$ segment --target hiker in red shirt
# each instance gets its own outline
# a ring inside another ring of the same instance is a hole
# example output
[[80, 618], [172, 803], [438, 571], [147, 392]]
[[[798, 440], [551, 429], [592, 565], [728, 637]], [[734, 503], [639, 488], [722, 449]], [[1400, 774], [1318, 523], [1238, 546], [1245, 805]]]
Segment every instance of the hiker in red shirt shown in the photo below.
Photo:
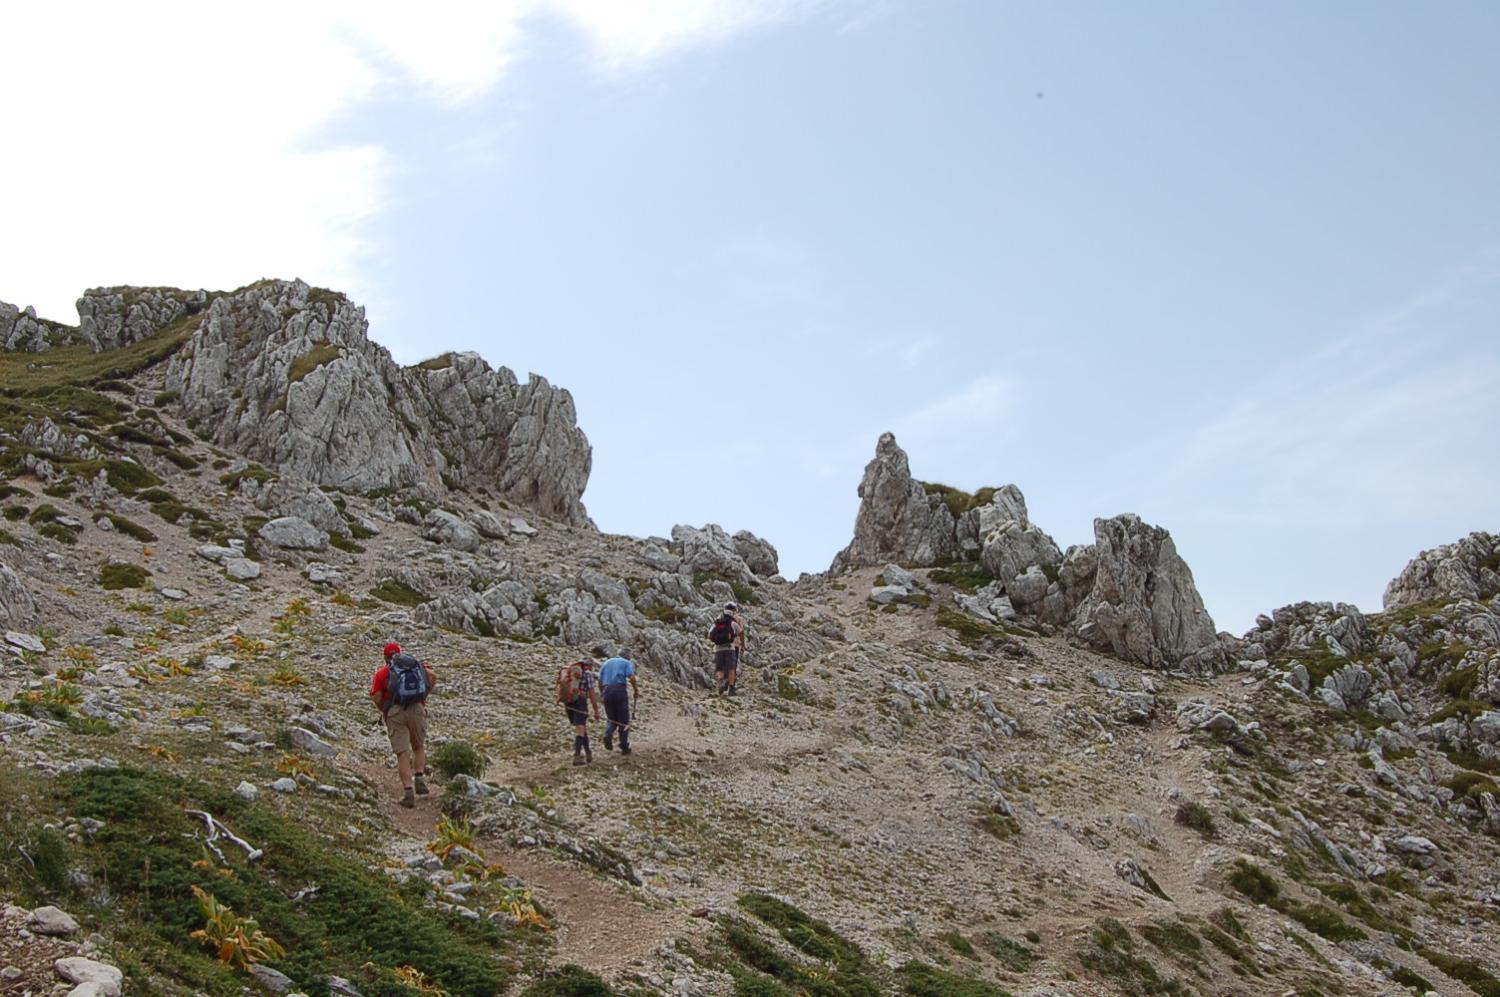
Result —
[[397, 757], [398, 771], [404, 790], [401, 806], [409, 808], [415, 807], [415, 794], [427, 795], [425, 742], [426, 724], [426, 699], [435, 683], [435, 674], [428, 664], [404, 653], [398, 643], [390, 642], [384, 648], [385, 663], [372, 676], [369, 694], [383, 716], [392, 749]]

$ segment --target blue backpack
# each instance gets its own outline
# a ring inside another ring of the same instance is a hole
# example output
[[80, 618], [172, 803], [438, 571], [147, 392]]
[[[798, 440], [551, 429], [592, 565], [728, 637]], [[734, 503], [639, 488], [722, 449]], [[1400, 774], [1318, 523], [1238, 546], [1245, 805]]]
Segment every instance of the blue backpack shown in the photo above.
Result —
[[428, 685], [426, 669], [421, 661], [410, 655], [402, 653], [392, 656], [386, 689], [387, 697], [392, 705], [406, 706], [416, 703], [424, 702], [428, 694]]

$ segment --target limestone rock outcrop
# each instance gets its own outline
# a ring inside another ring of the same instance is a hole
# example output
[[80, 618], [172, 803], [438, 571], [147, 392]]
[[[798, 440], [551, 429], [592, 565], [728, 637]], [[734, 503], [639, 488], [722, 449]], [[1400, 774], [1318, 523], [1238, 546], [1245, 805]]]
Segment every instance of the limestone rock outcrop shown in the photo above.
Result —
[[368, 339], [364, 311], [342, 295], [312, 288], [299, 281], [267, 281], [211, 299], [198, 330], [169, 364], [166, 381], [190, 422], [220, 445], [317, 484], [353, 490], [414, 489], [438, 496], [452, 487], [497, 489], [505, 498], [572, 525], [590, 526], [581, 498], [591, 464], [590, 446], [578, 426], [571, 396], [535, 375], [523, 386], [507, 368], [491, 369], [476, 353], [449, 354], [406, 369], [395, 364], [386, 350]]
[[928, 493], [921, 483], [912, 478], [906, 453], [897, 445], [894, 435], [887, 432], [879, 438], [875, 456], [866, 467], [858, 492], [861, 502], [851, 543], [835, 557], [831, 569], [835, 572], [859, 566], [881, 564], [892, 561], [928, 566], [954, 550], [956, 521], [940, 495]]
[[204, 290], [188, 291], [171, 288], [110, 287], [89, 289], [76, 302], [80, 320], [76, 337], [96, 352], [121, 348], [151, 336], [187, 316], [199, 313], [208, 306], [209, 296]]
[[25, 624], [35, 613], [35, 603], [29, 592], [17, 574], [4, 562], [0, 560], [0, 625], [11, 626], [19, 626]]
[[1387, 585], [1383, 598], [1384, 609], [1391, 610], [1439, 599], [1460, 600], [1482, 600], [1500, 594], [1500, 537], [1486, 532], [1473, 532], [1460, 541], [1420, 553]]
[[62, 345], [71, 340], [72, 330], [62, 324], [38, 318], [33, 307], [20, 308], [0, 300], [0, 350], [35, 352]]
[[1075, 614], [1075, 623], [1081, 636], [1092, 645], [1127, 660], [1159, 667], [1199, 670], [1222, 665], [1223, 654], [1211, 619], [1206, 611], [1187, 565], [1178, 555], [1167, 530], [1147, 524], [1131, 513], [1095, 521], [1094, 581]]

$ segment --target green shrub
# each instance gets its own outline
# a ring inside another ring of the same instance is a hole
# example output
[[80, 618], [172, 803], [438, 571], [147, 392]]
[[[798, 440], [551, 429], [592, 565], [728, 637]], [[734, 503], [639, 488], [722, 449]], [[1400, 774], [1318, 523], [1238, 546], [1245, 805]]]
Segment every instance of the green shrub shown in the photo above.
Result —
[[981, 945], [998, 961], [1008, 969], [1018, 972], [1025, 971], [1035, 959], [1035, 954], [1031, 949], [996, 932], [988, 932], [981, 939]]
[[1468, 797], [1476, 799], [1483, 793], [1490, 793], [1500, 800], [1500, 789], [1493, 780], [1486, 776], [1477, 772], [1464, 770], [1459, 772], [1442, 784], [1452, 790], [1460, 797]]
[[29, 511], [27, 507], [23, 505], [13, 505], [5, 508], [3, 511], [4, 518], [10, 521], [15, 522], [27, 518]]
[[1174, 822], [1179, 825], [1194, 830], [1205, 840], [1213, 840], [1217, 835], [1211, 812], [1203, 805], [1195, 801], [1190, 801], [1179, 806], [1174, 816]]
[[45, 503], [36, 507], [29, 515], [28, 522], [35, 526], [56, 521], [65, 515], [61, 510], [50, 504]]
[[106, 590], [142, 589], [147, 587], [150, 572], [142, 566], [118, 562], [112, 562], [101, 566], [99, 573], [99, 585]]
[[342, 551], [352, 554], [361, 554], [365, 552], [366, 548], [349, 538], [337, 533], [330, 533], [329, 540], [330, 545]]
[[410, 607], [420, 605], [431, 600], [395, 579], [387, 579], [371, 590], [370, 594], [374, 597], [388, 603]]
[[960, 933], [956, 931], [948, 931], [938, 937], [951, 949], [965, 958], [973, 960], [977, 958], [977, 954], [972, 944]]
[[1125, 926], [1115, 919], [1106, 917], [1098, 922], [1088, 945], [1079, 952], [1079, 960], [1085, 968], [1111, 981], [1125, 993], [1135, 995], [1175, 994], [1181, 992], [1181, 985], [1175, 979], [1164, 979], [1151, 962], [1134, 954], [1134, 942]]
[[460, 741], [448, 741], [437, 746], [428, 756], [429, 763], [448, 778], [461, 774], [470, 776], [477, 779], [483, 776], [487, 763], [485, 758], [479, 750], [466, 742]]
[[1202, 943], [1196, 934], [1186, 925], [1180, 922], [1159, 921], [1139, 928], [1140, 934], [1150, 944], [1162, 951], [1190, 962], [1197, 962], [1201, 955]]
[[571, 963], [548, 973], [541, 979], [525, 988], [521, 993], [521, 997], [613, 997], [614, 993], [600, 977]]
[[37, 531], [40, 535], [64, 544], [73, 545], [77, 543], [77, 532], [58, 523], [48, 522], [39, 527]]
[[153, 542], [157, 540], [157, 535], [145, 528], [122, 516], [111, 513], [106, 516], [117, 531], [142, 543]]
[[1399, 966], [1391, 973], [1393, 982], [1410, 988], [1418, 994], [1425, 994], [1435, 989], [1425, 978], [1413, 971], [1403, 966]]
[[1280, 894], [1279, 885], [1274, 878], [1252, 863], [1242, 860], [1236, 860], [1234, 869], [1229, 876], [1229, 882], [1232, 887], [1255, 903], [1275, 906]]

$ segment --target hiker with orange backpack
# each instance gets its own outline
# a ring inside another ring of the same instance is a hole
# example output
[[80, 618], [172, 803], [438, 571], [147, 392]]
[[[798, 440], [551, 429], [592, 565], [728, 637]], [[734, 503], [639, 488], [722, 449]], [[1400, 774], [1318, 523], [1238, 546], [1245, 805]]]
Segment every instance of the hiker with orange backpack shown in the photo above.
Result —
[[426, 795], [429, 791], [425, 781], [426, 771], [425, 739], [427, 714], [425, 702], [435, 683], [435, 674], [427, 663], [403, 652], [399, 643], [389, 642], [383, 649], [384, 665], [373, 674], [369, 694], [382, 715], [392, 749], [397, 757], [398, 771], [403, 787], [402, 807], [415, 807], [415, 794]]
[[585, 658], [559, 669], [556, 680], [557, 700], [564, 708], [575, 735], [574, 740], [573, 764], [577, 766], [593, 762], [587, 727], [589, 707], [591, 703], [595, 720], [602, 720], [597, 689], [597, 677], [593, 671], [594, 661]]

